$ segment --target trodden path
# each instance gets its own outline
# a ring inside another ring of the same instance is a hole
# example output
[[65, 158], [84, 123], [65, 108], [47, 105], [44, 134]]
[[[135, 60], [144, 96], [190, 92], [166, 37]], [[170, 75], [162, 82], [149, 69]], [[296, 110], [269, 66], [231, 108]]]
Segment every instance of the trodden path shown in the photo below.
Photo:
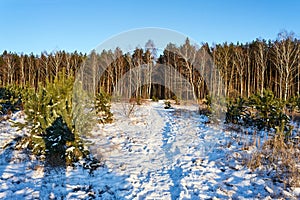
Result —
[[[122, 198], [133, 199], [204, 199], [213, 197], [224, 198], [236, 197], [253, 198], [268, 195], [264, 189], [264, 180], [257, 181], [257, 177], [244, 167], [239, 164], [236, 160], [230, 159], [234, 145], [231, 145], [231, 149], [225, 147], [232, 134], [223, 132], [222, 130], [205, 124], [207, 117], [198, 115], [195, 109], [164, 109], [162, 103], [151, 103], [151, 105], [138, 107], [133, 116], [129, 118], [122, 116], [121, 112], [115, 113], [116, 119], [116, 123], [109, 125], [105, 125], [101, 132], [102, 132], [105, 139], [103, 144], [98, 146], [102, 149], [97, 151], [103, 156], [108, 168], [119, 174], [128, 176], [127, 181], [132, 185], [130, 193], [128, 193]], [[106, 145], [107, 149], [102, 147]]]

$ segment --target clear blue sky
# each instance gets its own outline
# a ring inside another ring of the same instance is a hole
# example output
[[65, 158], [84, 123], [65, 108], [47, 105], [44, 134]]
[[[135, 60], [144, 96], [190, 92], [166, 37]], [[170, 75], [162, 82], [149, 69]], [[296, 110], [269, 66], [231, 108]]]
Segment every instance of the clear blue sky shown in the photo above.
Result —
[[38, 54], [42, 51], [48, 51], [59, 50], [87, 52], [108, 38], [121, 32], [136, 28], [151, 27], [158, 27], [172, 29], [187, 35], [198, 42], [218, 43], [229, 42], [248, 42], [260, 37], [266, 39], [275, 39], [278, 32], [284, 29], [295, 32], [296, 36], [300, 36], [300, 1], [294, 0], [200, 0], [187, 1], [180, 0], [166, 0], [136, 1], [132, 0], [114, 1], [109, 0], [105, 1], [63, 0], [0, 0], [0, 16], [1, 20], [0, 39], [0, 53], [4, 50], [20, 53], [31, 53]]

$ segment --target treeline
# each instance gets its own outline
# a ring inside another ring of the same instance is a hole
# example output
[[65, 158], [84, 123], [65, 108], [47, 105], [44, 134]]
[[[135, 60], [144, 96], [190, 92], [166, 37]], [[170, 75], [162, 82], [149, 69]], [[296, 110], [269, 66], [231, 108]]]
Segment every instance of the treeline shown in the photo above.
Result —
[[[119, 48], [112, 50], [106, 50], [99, 53], [93, 51], [88, 55], [76, 52], [70, 53], [63, 51], [48, 54], [44, 52], [39, 55], [28, 55], [5, 52], [0, 56], [0, 86], [12, 85], [31, 86], [37, 88], [39, 82], [53, 81], [60, 71], [64, 71], [67, 77], [72, 76], [76, 73], [83, 73], [79, 69], [84, 64], [89, 66], [88, 71], [84, 71], [86, 78], [82, 77], [82, 81], [88, 80], [88, 86], [96, 93], [102, 90], [109, 94], [116, 93], [122, 96], [148, 98], [155, 96], [161, 98], [171, 98], [174, 94], [172, 90], [174, 84], [184, 84], [180, 82], [171, 81], [180, 78], [190, 83], [191, 91], [179, 91], [195, 98], [205, 98], [212, 88], [219, 94], [223, 92], [228, 97], [248, 97], [252, 94], [257, 93], [263, 94], [264, 89], [272, 90], [276, 97], [286, 100], [290, 97], [298, 95], [300, 90], [300, 42], [293, 34], [281, 31], [275, 41], [259, 39], [245, 44], [224, 43], [210, 46], [206, 43], [199, 47], [193, 44], [187, 38], [183, 45], [177, 46], [171, 43], [166, 46], [161, 55], [157, 55], [157, 49], [152, 41], [148, 41], [144, 48], [137, 48], [132, 52], [124, 52]], [[155, 70], [158, 65], [175, 69], [173, 73]], [[163, 83], [157, 84], [152, 78], [155, 72], [162, 76]], [[130, 75], [128, 80], [123, 78], [128, 72]], [[135, 70], [143, 67], [143, 72]], [[185, 88], [182, 85], [174, 88]], [[135, 87], [130, 86], [135, 83]]]
[[4, 51], [0, 58], [0, 85], [3, 87], [9, 85], [13, 85], [37, 87], [39, 83], [46, 83], [46, 81], [52, 82], [62, 69], [65, 68], [67, 78], [68, 77], [73, 76], [75, 72], [83, 62], [86, 56], [81, 53], [73, 52], [75, 53], [68, 53], [64, 51], [60, 51], [53, 53], [48, 54], [47, 52], [43, 52], [39, 55], [29, 54], [31, 55], [22, 54], [18, 54]]

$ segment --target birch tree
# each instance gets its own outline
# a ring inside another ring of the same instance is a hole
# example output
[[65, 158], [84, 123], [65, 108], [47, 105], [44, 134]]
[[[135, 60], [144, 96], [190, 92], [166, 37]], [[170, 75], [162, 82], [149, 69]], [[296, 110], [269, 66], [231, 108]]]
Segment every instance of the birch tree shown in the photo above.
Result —
[[266, 43], [263, 41], [257, 40], [256, 43], [254, 52], [255, 60], [257, 68], [257, 74], [256, 74], [259, 81], [260, 91], [261, 97], [263, 94], [263, 93], [265, 82], [265, 74], [267, 69], [268, 55], [268, 49]]
[[288, 94], [292, 83], [294, 78], [293, 75], [295, 71], [297, 68], [297, 57], [299, 53], [299, 47], [295, 43], [293, 34], [285, 32], [283, 32], [278, 35], [279, 38], [274, 42], [273, 47], [273, 54], [274, 56], [273, 63], [278, 71], [279, 75], [279, 84], [280, 98], [283, 98], [283, 100], [287, 100]]
[[237, 46], [234, 51], [234, 63], [236, 67], [239, 76], [239, 80], [240, 84], [239, 83], [240, 91], [240, 96], [242, 96], [243, 98], [244, 92], [244, 78], [246, 66], [247, 59], [245, 55], [244, 50], [242, 46]]
[[183, 58], [184, 64], [185, 69], [186, 67], [187, 72], [187, 76], [189, 80], [191, 87], [193, 100], [195, 100], [197, 99], [195, 91], [194, 78], [194, 66], [196, 59], [197, 51], [196, 47], [190, 44], [190, 40], [187, 38], [184, 45], [183, 45], [179, 48], [179, 52], [178, 54]]

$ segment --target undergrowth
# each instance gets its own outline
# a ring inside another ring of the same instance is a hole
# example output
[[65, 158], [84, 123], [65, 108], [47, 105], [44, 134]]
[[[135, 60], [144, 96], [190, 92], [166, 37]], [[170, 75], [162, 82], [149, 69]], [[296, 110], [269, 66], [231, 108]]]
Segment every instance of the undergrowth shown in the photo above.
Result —
[[[266, 131], [268, 135], [268, 139], [266, 139], [262, 145], [258, 144], [251, 144], [257, 147], [256, 151], [251, 153], [250, 157], [246, 158], [245, 163], [250, 169], [264, 171], [267, 175], [271, 177], [274, 182], [279, 182], [284, 183], [285, 186], [300, 187], [300, 148], [299, 133], [295, 133], [293, 130], [293, 126], [290, 124], [290, 120], [285, 111], [287, 107], [293, 109], [298, 106], [298, 98], [285, 102], [275, 97], [271, 90], [265, 90], [262, 95], [257, 94], [253, 95], [248, 98], [243, 98], [239, 97], [234, 100], [229, 102], [227, 106], [226, 122], [234, 124], [240, 127], [252, 127], [257, 130], [262, 130]], [[254, 137], [253, 141], [259, 140], [255, 134], [252, 136]], [[247, 149], [252, 145], [246, 144], [250, 146], [243, 149]]]
[[278, 133], [266, 141], [264, 143], [257, 151], [253, 153], [247, 163], [247, 166], [253, 170], [257, 169], [265, 171], [269, 173], [272, 178], [274, 182], [283, 182], [286, 186], [299, 187], [300, 185], [300, 145], [299, 138], [290, 139], [287, 141], [283, 132]]
[[[16, 146], [16, 149], [29, 149], [31, 153], [44, 160], [51, 166], [73, 166], [76, 162], [80, 161], [86, 169], [96, 168], [101, 164], [91, 154], [88, 147], [89, 143], [88, 137], [96, 121], [103, 123], [112, 121], [112, 114], [110, 111], [110, 99], [108, 95], [101, 93], [96, 96], [95, 101], [85, 92], [79, 82], [74, 82], [74, 77], [65, 78], [63, 71], [51, 82], [47, 80], [45, 85], [40, 85], [36, 88], [29, 88], [24, 89], [19, 93], [11, 95], [10, 102], [17, 102], [21, 100], [25, 115], [25, 122], [14, 122], [14, 125], [21, 129], [26, 128], [29, 130], [29, 134], [24, 136]], [[16, 98], [18, 96], [17, 100], [11, 101]]]

